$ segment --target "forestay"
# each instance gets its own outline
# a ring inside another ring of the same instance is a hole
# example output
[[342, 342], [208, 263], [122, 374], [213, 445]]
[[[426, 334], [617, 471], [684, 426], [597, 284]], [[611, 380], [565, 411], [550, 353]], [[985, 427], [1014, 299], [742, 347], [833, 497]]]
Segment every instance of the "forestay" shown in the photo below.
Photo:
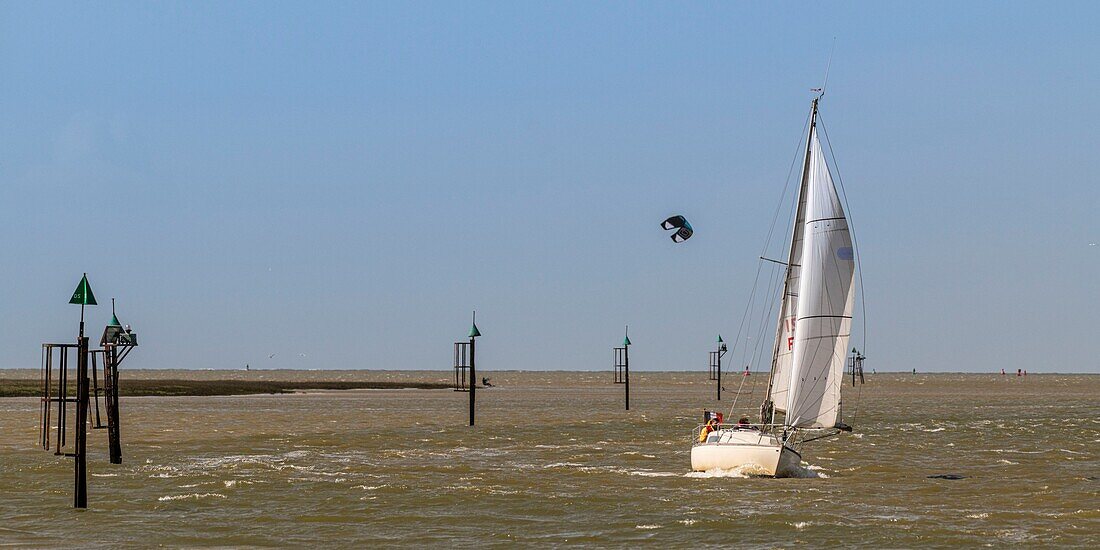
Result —
[[794, 327], [785, 424], [795, 427], [834, 427], [839, 420], [840, 392], [844, 364], [850, 333], [853, 299], [854, 252], [845, 213], [832, 181], [814, 126], [810, 135], [810, 153], [804, 192], [805, 208], [797, 283], [797, 320]]

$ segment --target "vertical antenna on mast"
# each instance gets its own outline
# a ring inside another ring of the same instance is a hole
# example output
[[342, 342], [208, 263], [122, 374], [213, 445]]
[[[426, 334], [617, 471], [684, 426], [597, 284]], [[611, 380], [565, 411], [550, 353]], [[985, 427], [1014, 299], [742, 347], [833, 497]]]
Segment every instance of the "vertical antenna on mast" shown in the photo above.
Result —
[[832, 46], [828, 60], [825, 75], [822, 86], [819, 90], [820, 92], [818, 97], [819, 99], [825, 95], [832, 59], [835, 52], [836, 38], [834, 35]]

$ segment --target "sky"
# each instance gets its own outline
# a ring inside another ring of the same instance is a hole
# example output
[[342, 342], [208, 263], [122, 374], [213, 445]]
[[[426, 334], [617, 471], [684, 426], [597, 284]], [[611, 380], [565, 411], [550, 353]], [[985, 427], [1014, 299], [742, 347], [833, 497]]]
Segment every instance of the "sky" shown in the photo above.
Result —
[[[718, 333], [744, 349], [748, 333], [736, 338], [765, 241], [802, 134], [814, 88], [821, 85], [835, 43], [821, 114], [844, 185], [863, 269], [865, 312], [857, 308], [854, 340], [875, 370], [1100, 372], [1100, 245], [1100, 185], [1093, 164], [1100, 149], [1100, 40], [1098, 3], [949, 2], [691, 3], [621, 2], [281, 2], [33, 3], [0, 1], [0, 225], [5, 243], [0, 265], [0, 368], [38, 367], [41, 342], [75, 340], [79, 308], [66, 303], [84, 271], [101, 305], [87, 309], [90, 333], [99, 334], [116, 296], [119, 317], [139, 334], [141, 345], [126, 361], [129, 368], [450, 369], [453, 342], [464, 339], [477, 309], [479, 369], [612, 369], [612, 350], [629, 324], [632, 370], [703, 370]], [[675, 245], [657, 224], [672, 214], [684, 214], [696, 229], [691, 241]]]

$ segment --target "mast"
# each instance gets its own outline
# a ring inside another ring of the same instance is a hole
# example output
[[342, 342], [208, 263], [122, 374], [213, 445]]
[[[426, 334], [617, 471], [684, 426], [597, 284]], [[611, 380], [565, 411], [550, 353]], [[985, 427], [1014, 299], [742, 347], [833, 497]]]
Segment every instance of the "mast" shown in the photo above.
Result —
[[803, 169], [798, 194], [796, 198], [796, 212], [792, 226], [792, 233], [787, 262], [777, 330], [773, 351], [767, 391], [761, 407], [761, 422], [767, 424], [774, 422], [774, 404], [771, 399], [780, 347], [786, 321], [788, 297], [790, 292], [790, 280], [793, 267], [800, 258], [795, 258], [795, 244], [800, 232], [805, 208], [803, 199], [807, 187], [811, 157], [812, 138], [815, 130], [818, 105], [821, 95], [813, 99], [811, 109], [811, 115], [806, 142], [806, 148]]
[[792, 428], [838, 428], [844, 361], [850, 340], [854, 291], [855, 253], [843, 202], [834, 183], [822, 145], [815, 130], [811, 135], [811, 155], [805, 199], [804, 226], [801, 243], [802, 251], [797, 273], [797, 325], [792, 348], [792, 371], [788, 379], [785, 425]]

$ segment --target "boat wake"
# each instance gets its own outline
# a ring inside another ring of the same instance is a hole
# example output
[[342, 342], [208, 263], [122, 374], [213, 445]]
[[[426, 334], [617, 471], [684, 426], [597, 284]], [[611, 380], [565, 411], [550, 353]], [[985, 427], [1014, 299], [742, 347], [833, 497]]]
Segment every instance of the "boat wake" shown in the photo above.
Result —
[[823, 472], [821, 467], [814, 465], [805, 464], [805, 465], [800, 464], [793, 469], [788, 477], [795, 478], [821, 478], [826, 479], [830, 477]]
[[767, 470], [754, 464], [748, 464], [729, 469], [715, 468], [704, 471], [695, 471], [685, 474], [684, 477], [693, 478], [709, 479], [714, 478], [746, 478], [767, 475]]
[[[768, 476], [767, 470], [754, 464], [749, 464], [729, 469], [716, 468], [704, 471], [691, 472], [684, 475], [684, 477], [705, 479], [716, 478], [747, 478]], [[799, 465], [785, 477], [798, 478], [821, 478], [826, 479], [830, 477], [823, 472], [821, 467], [813, 465]]]

